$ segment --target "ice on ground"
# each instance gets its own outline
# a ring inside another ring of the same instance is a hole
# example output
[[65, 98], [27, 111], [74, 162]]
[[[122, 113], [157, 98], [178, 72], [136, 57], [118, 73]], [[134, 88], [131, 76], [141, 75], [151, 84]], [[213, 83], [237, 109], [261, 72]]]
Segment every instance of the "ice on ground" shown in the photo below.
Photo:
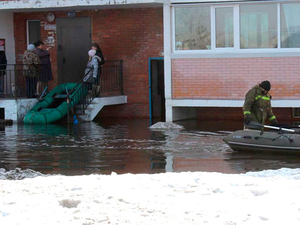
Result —
[[27, 178], [33, 178], [39, 176], [47, 176], [43, 174], [30, 169], [22, 170], [19, 168], [15, 168], [17, 169], [7, 171], [3, 168], [0, 168], [0, 180], [21, 180]]
[[232, 224], [239, 225], [280, 225], [284, 224], [293, 225], [300, 225], [300, 210], [299, 193], [300, 181], [299, 177], [300, 169], [290, 169], [284, 168], [279, 170], [272, 170], [242, 174], [230, 174], [199, 172], [165, 173], [157, 174], [123, 174], [76, 176], [39, 176], [31, 179], [15, 180], [0, 180], [0, 224], [11, 225], [23, 224], [38, 225], [54, 225], [58, 224], [71, 225], [80, 225], [85, 224], [98, 225], [118, 224], [149, 225], [158, 224], [187, 225], [209, 224], [216, 225]]
[[180, 125], [170, 122], [158, 122], [156, 123], [151, 126], [150, 125], [150, 129], [167, 129], [165, 130], [172, 129], [184, 129], [184, 127]]

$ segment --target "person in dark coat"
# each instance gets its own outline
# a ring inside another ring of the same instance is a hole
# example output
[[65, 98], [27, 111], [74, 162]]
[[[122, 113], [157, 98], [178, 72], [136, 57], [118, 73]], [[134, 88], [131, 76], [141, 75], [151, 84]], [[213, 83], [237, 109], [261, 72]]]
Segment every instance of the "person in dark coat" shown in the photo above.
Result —
[[6, 70], [5, 72], [7, 65], [7, 59], [4, 51], [0, 51], [0, 94], [2, 95], [3, 85], [4, 75], [6, 74]]
[[45, 46], [43, 42], [41, 41], [39, 41], [34, 44], [36, 47], [35, 53], [39, 56], [41, 63], [41, 70], [40, 74], [38, 78], [37, 87], [37, 95], [39, 95], [47, 85], [48, 81], [53, 80], [51, 65], [50, 56], [49, 52], [46, 49], [45, 51]]

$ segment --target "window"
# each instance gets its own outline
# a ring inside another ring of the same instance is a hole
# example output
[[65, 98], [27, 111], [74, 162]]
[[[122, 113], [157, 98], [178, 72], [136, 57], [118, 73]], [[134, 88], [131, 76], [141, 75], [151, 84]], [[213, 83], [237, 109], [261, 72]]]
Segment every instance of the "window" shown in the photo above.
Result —
[[281, 47], [284, 48], [300, 48], [300, 4], [281, 4], [281, 11], [280, 9], [281, 14], [281, 18], [280, 22], [281, 26], [280, 28], [281, 34]]
[[240, 51], [247, 50], [247, 52], [255, 50], [260, 52], [287, 49], [294, 51], [300, 50], [300, 3], [239, 3], [241, 4], [228, 5], [224, 4], [202, 5], [182, 6], [176, 5], [173, 10], [174, 26], [173, 40], [174, 44], [173, 51], [180, 51], [191, 50], [204, 52], [221, 51]]
[[216, 47], [219, 48], [223, 48], [234, 47], [234, 32], [233, 13], [233, 8], [231, 7], [224, 7], [220, 8], [216, 8], [215, 15], [216, 19]]
[[28, 20], [27, 23], [27, 31], [28, 33], [27, 37], [28, 44], [32, 44], [40, 40], [41, 38], [41, 30], [40, 21], [34, 20]]
[[264, 5], [260, 4], [254, 5], [240, 5], [240, 49], [263, 48], [277, 48], [277, 4], [268, 4]]
[[211, 49], [211, 30], [210, 11], [210, 7], [195, 7], [191, 8], [187, 7], [181, 8], [175, 8], [175, 50], [196, 50]]

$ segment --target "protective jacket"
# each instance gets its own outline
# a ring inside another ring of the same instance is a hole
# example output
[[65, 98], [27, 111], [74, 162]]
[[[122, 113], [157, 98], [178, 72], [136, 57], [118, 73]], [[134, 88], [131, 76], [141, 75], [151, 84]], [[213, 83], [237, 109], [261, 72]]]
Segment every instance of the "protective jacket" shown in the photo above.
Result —
[[244, 115], [249, 114], [251, 115], [251, 120], [253, 120], [262, 124], [264, 124], [267, 118], [271, 121], [275, 119], [277, 119], [276, 118], [272, 111], [271, 104], [271, 95], [268, 93], [265, 95], [262, 94], [263, 90], [257, 85], [255, 86], [249, 90], [245, 97], [245, 101], [243, 107], [243, 111]]

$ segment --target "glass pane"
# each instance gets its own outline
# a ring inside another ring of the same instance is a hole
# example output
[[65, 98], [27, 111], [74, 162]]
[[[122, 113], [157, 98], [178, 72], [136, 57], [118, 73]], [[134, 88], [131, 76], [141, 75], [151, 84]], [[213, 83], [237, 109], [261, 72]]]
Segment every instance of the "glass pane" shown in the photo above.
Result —
[[240, 5], [240, 49], [263, 48], [277, 48], [277, 4], [258, 4], [252, 5]]
[[300, 48], [300, 4], [298, 3], [296, 4], [282, 4], [281, 7], [281, 47], [284, 48]]
[[211, 30], [210, 11], [210, 7], [194, 7], [192, 8], [175, 8], [175, 45], [176, 43], [175, 50], [192, 50], [211, 49]]
[[233, 47], [234, 45], [234, 32], [233, 13], [233, 8], [231, 7], [226, 7], [222, 8], [216, 8], [216, 47], [223, 48]]
[[30, 45], [31, 44], [32, 44], [40, 40], [41, 40], [41, 30], [40, 21], [28, 21], [28, 30], [29, 34], [28, 32], [29, 40], [28, 39]]

